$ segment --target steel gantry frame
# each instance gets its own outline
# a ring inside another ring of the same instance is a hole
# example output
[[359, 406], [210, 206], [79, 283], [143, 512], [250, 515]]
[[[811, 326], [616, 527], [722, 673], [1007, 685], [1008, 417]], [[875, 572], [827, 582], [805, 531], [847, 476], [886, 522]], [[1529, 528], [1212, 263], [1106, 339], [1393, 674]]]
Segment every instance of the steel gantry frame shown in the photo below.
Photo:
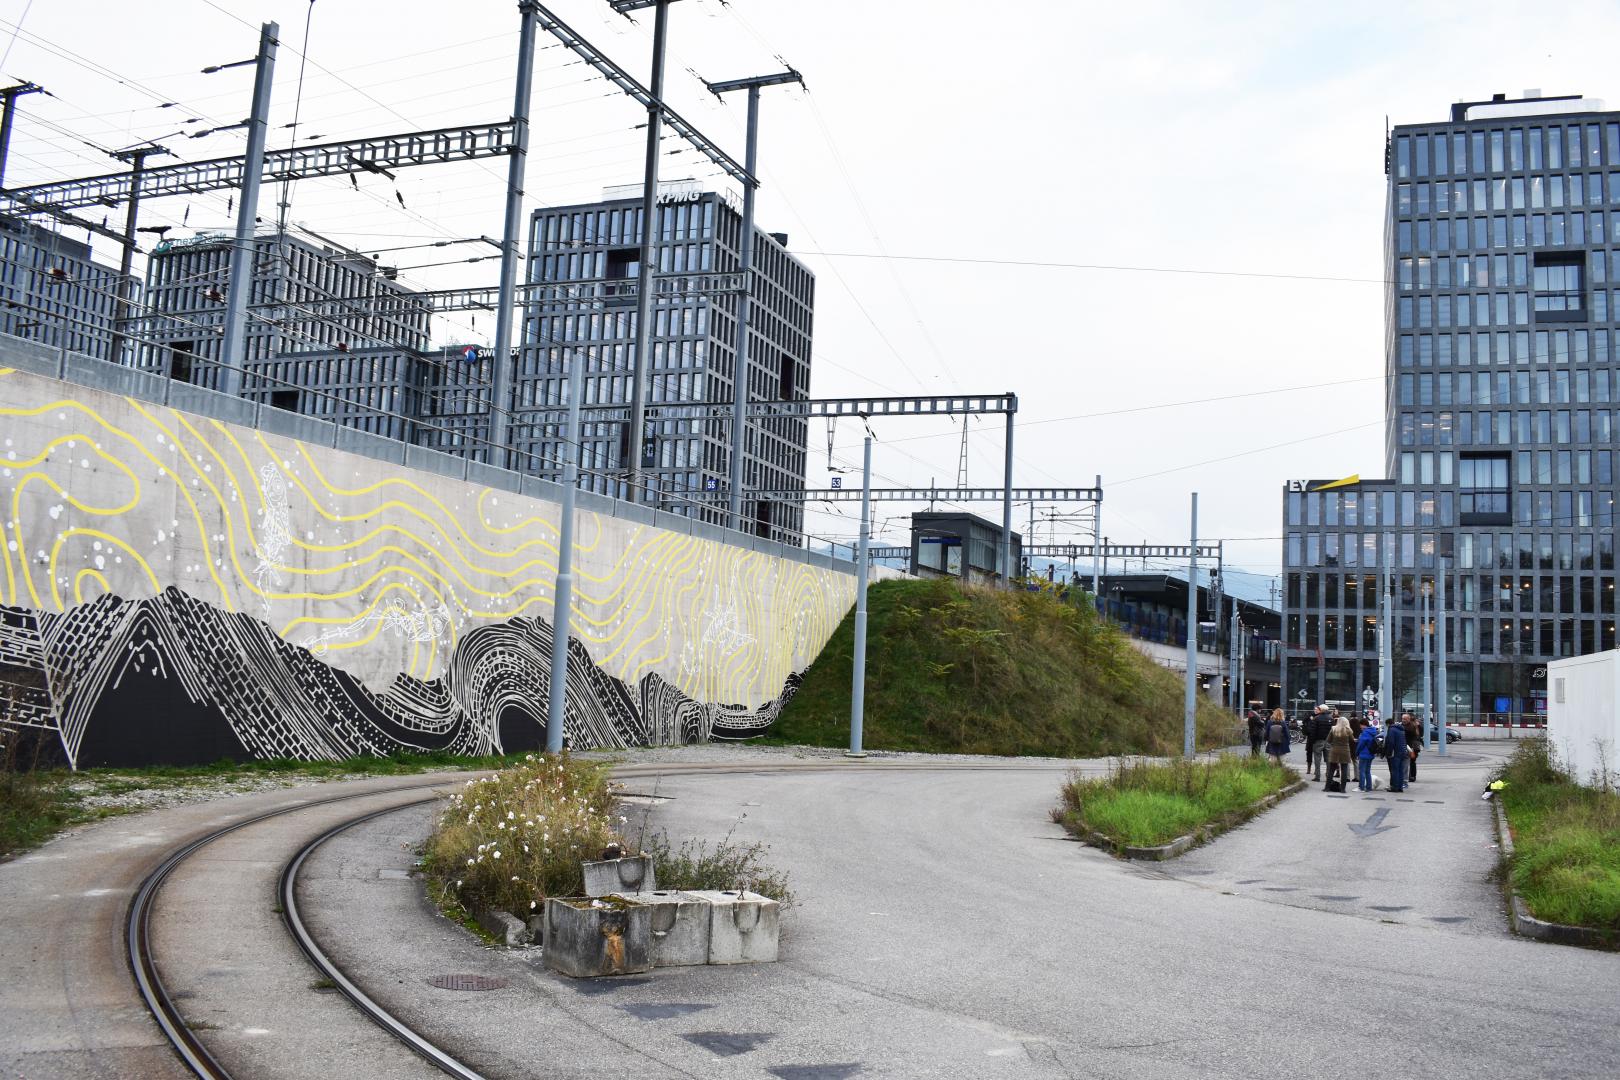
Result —
[[[508, 122], [453, 127], [266, 151], [260, 180], [270, 182], [374, 171], [376, 167], [391, 169], [502, 156], [514, 149], [514, 123]], [[132, 177], [128, 171], [0, 190], [0, 212], [29, 213], [93, 206], [116, 206], [131, 198]], [[242, 187], [246, 156], [241, 155], [146, 169], [139, 180], [139, 197], [146, 199]]]
[[[977, 501], [1002, 501], [1003, 510], [1000, 562], [1004, 578], [1011, 580], [1010, 545], [1012, 504], [1017, 491], [1049, 501], [1085, 500], [1091, 492], [1100, 502], [1101, 488], [1044, 488], [1014, 489], [1011, 484], [1017, 395], [1010, 392], [997, 395], [936, 395], [753, 401], [744, 406], [748, 418], [883, 417], [949, 416], [959, 414], [998, 414], [1006, 416], [1004, 484], [1001, 488], [952, 489], [940, 488], [879, 489], [872, 497], [911, 501], [964, 501], [953, 494], [963, 489]], [[628, 420], [631, 409], [625, 404], [524, 410], [524, 421], [534, 425], [568, 425], [566, 441], [578, 441], [579, 412], [589, 412], [591, 422]], [[734, 401], [649, 404], [647, 414], [653, 420], [699, 420], [732, 418], [737, 407]], [[843, 488], [744, 492], [746, 496], [777, 501], [857, 500], [861, 493]], [[722, 492], [686, 492], [681, 496], [694, 502], [722, 502], [729, 496]], [[742, 453], [742, 447], [733, 447], [732, 453]]]

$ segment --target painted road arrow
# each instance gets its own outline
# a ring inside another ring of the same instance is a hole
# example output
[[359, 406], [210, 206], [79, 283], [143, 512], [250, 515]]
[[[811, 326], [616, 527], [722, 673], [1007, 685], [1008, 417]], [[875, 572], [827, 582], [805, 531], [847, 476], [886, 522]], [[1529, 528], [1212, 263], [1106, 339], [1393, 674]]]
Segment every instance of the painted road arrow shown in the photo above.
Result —
[[1380, 808], [1372, 813], [1364, 824], [1348, 824], [1351, 831], [1359, 837], [1364, 838], [1370, 837], [1382, 832], [1391, 830], [1399, 826], [1385, 826], [1381, 824], [1391, 810], [1387, 808]]

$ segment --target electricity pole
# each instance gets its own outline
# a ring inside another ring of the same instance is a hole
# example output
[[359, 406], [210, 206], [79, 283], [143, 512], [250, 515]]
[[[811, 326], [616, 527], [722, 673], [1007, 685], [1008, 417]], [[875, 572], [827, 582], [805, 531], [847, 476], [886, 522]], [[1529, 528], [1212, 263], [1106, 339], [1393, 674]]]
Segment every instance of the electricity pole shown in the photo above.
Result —
[[[1100, 533], [1101, 507], [1102, 481], [1099, 473], [1094, 480], [1098, 493], [1098, 500], [1093, 504], [1094, 516], [1093, 536], [1094, 546], [1103, 543], [1103, 539]], [[1101, 601], [1100, 593], [1099, 565], [1094, 553], [1092, 571], [1092, 591], [1094, 603], [1100, 605]]]
[[16, 98], [32, 93], [41, 92], [50, 93], [42, 87], [32, 82], [25, 82], [0, 89], [0, 101], [3, 101], [3, 111], [0, 111], [0, 185], [2, 185], [13, 124]]
[[746, 408], [749, 397], [749, 326], [753, 292], [754, 220], [757, 189], [757, 161], [759, 94], [761, 87], [794, 83], [803, 84], [802, 75], [790, 68], [779, 73], [704, 85], [717, 97], [737, 89], [747, 89], [747, 132], [744, 168], [753, 180], [744, 184], [743, 213], [740, 259], [741, 287], [739, 291], [736, 329], [730, 469], [728, 501], [731, 527], [738, 532], [744, 529], [743, 513], [744, 457], [746, 438]]
[[1197, 609], [1198, 595], [1197, 544], [1197, 509], [1198, 497], [1195, 491], [1191, 496], [1191, 515], [1186, 640], [1186, 671], [1184, 713], [1184, 757], [1191, 759], [1195, 752], [1196, 696], [1198, 683], [1197, 666]]
[[263, 171], [271, 92], [279, 30], [278, 23], [263, 23], [255, 66], [256, 72], [248, 130], [235, 240], [231, 254], [223, 332], [220, 390], [231, 396], [241, 396], [245, 366], [247, 308], [254, 275], [256, 210]]
[[652, 66], [649, 93], [646, 149], [641, 211], [641, 244], [638, 270], [637, 317], [633, 364], [628, 440], [626, 445], [627, 501], [642, 502], [642, 444], [644, 436], [647, 387], [651, 363], [658, 198], [658, 172], [662, 122], [664, 69], [669, 5], [674, 0], [608, 0], [621, 15], [650, 5], [655, 8]]
[[126, 326], [134, 303], [132, 273], [135, 249], [141, 181], [147, 157], [171, 154], [166, 148], [155, 144], [148, 144], [136, 148], [115, 152], [113, 157], [131, 164], [130, 192], [128, 202], [125, 232], [115, 299], [113, 330], [107, 358], [113, 364], [120, 364]]
[[506, 204], [502, 243], [494, 351], [491, 368], [490, 437], [490, 463], [502, 468], [511, 467], [510, 432], [513, 366], [512, 345], [516, 279], [523, 223], [522, 212], [528, 141], [528, 120], [532, 93], [533, 43], [538, 7], [534, 0], [523, 0], [519, 4], [521, 19], [518, 65], [513, 112], [513, 145], [509, 153]]
[[580, 453], [579, 436], [583, 373], [586, 362], [585, 350], [569, 348], [567, 433], [562, 446], [563, 464], [557, 570], [553, 593], [552, 648], [546, 733], [548, 753], [561, 753], [564, 743], [566, 708], [568, 644], [570, 639], [573, 575], [572, 568], [574, 524]]
[[1381, 581], [1380, 638], [1379, 658], [1380, 662], [1380, 721], [1387, 725], [1391, 716], [1393, 684], [1392, 660], [1393, 652], [1391, 637], [1391, 580], [1390, 564], [1393, 558], [1393, 534], [1385, 534], [1383, 567]]
[[869, 569], [872, 437], [869, 432], [864, 440], [862, 505], [857, 556], [857, 586], [854, 631], [850, 746], [848, 757], [866, 757], [863, 745], [864, 691], [867, 633], [867, 600]]

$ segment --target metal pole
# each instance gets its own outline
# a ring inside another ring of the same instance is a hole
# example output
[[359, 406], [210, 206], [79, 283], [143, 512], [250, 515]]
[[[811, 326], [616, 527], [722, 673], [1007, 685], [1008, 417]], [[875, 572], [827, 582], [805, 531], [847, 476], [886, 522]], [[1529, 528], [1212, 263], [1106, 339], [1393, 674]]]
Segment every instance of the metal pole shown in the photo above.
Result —
[[1016, 397], [1009, 393], [1010, 404], [1006, 417], [1004, 464], [1004, 489], [1001, 545], [1002, 585], [1011, 589], [1013, 572], [1011, 538], [1014, 445], [1014, 421], [1016, 409]]
[[638, 270], [637, 316], [628, 437], [626, 450], [627, 500], [641, 502], [641, 447], [645, 422], [647, 384], [651, 362], [654, 298], [653, 294], [658, 176], [661, 136], [663, 83], [669, 0], [656, 0], [652, 68], [649, 89], [652, 100], [648, 108], [647, 135], [641, 212], [642, 224], [640, 259]]
[[1100, 603], [1100, 580], [1099, 575], [1098, 548], [1102, 542], [1100, 531], [1100, 523], [1102, 500], [1102, 480], [1099, 473], [1094, 480], [1098, 495], [1097, 501], [1093, 504], [1094, 508], [1092, 591], [1095, 603]]
[[1430, 664], [1430, 598], [1429, 591], [1426, 587], [1422, 589], [1420, 608], [1420, 662], [1422, 671], [1420, 712], [1421, 722], [1426, 728], [1432, 715], [1432, 688]]
[[131, 163], [131, 177], [124, 238], [118, 281], [115, 287], [117, 295], [112, 334], [107, 358], [110, 363], [119, 364], [125, 335], [124, 329], [128, 322], [133, 304], [132, 274], [140, 198], [140, 187], [146, 158], [154, 154], [168, 154], [167, 149], [157, 146], [143, 146], [117, 156]]
[[1446, 724], [1449, 717], [1449, 709], [1447, 661], [1445, 557], [1437, 553], [1437, 563], [1435, 619], [1435, 692], [1439, 707], [1436, 723], [1437, 753], [1443, 757], [1447, 754]]
[[567, 678], [567, 661], [570, 632], [573, 580], [572, 564], [574, 524], [580, 453], [580, 403], [582, 395], [583, 371], [588, 360], [581, 350], [570, 348], [568, 379], [568, 421], [562, 450], [563, 464], [557, 571], [554, 590], [551, 669], [548, 700], [547, 753], [559, 753], [563, 748]]
[[1228, 651], [1229, 657], [1229, 677], [1228, 702], [1233, 711], [1241, 715], [1243, 702], [1243, 697], [1239, 674], [1240, 637], [1239, 607], [1235, 596], [1232, 601], [1232, 612], [1229, 633]]
[[[749, 325], [752, 295], [752, 272], [754, 253], [754, 218], [757, 183], [746, 183], [744, 187], [740, 267], [742, 286], [739, 293], [735, 355], [729, 503], [731, 525], [734, 530], [744, 531], [742, 497], [747, 423], [746, 409], [749, 398]], [[748, 88], [745, 168], [751, 177], [756, 173], [760, 86], [753, 85]]]
[[1195, 754], [1195, 730], [1197, 683], [1197, 607], [1198, 593], [1197, 546], [1198, 542], [1197, 525], [1197, 509], [1198, 497], [1195, 491], [1191, 497], [1191, 546], [1189, 554], [1189, 571], [1186, 640], [1186, 659], [1187, 667], [1185, 687], [1184, 736], [1183, 754], [1190, 759]]
[[1379, 657], [1380, 661], [1380, 717], [1384, 725], [1388, 723], [1392, 707], [1393, 674], [1392, 669], [1391, 614], [1390, 593], [1392, 577], [1390, 570], [1390, 563], [1393, 553], [1390, 534], [1385, 534], [1384, 555], [1381, 584], [1380, 631]]
[[866, 757], [863, 747], [864, 693], [867, 635], [867, 598], [869, 567], [871, 470], [872, 438], [869, 433], [864, 440], [862, 505], [857, 556], [857, 584], [854, 632], [850, 748], [847, 756]]
[[0, 111], [0, 185], [3, 185], [3, 179], [9, 151], [9, 143], [13, 125], [16, 97], [35, 92], [43, 92], [43, 87], [31, 82], [16, 85], [0, 89], [0, 99], [3, 99], [3, 111]]
[[265, 152], [271, 92], [279, 26], [271, 21], [262, 25], [243, 171], [235, 239], [231, 253], [223, 331], [220, 390], [231, 396], [241, 396], [246, 358], [247, 307], [253, 284], [256, 213]]
[[489, 445], [491, 464], [504, 468], [511, 467], [510, 426], [512, 399], [512, 345], [517, 269], [519, 255], [528, 140], [528, 118], [532, 92], [533, 44], [537, 15], [536, 0], [520, 0], [521, 20], [518, 64], [513, 111], [513, 145], [509, 153], [504, 229], [502, 241], [495, 341], [491, 369], [490, 431]]

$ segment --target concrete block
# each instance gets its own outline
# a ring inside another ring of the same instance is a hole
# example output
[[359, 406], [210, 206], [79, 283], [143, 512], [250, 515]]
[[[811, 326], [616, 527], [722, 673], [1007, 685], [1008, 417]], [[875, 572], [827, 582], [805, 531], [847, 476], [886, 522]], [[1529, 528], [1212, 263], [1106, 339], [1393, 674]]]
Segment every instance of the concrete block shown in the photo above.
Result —
[[598, 897], [623, 892], [651, 892], [657, 889], [653, 864], [650, 856], [643, 855], [583, 863], [585, 894], [589, 897]]
[[703, 965], [709, 962], [712, 906], [703, 898], [676, 889], [650, 892], [614, 894], [650, 906], [653, 962], [656, 967], [687, 966]]
[[506, 911], [495, 909], [489, 909], [479, 913], [476, 917], [477, 924], [503, 944], [510, 947], [527, 946], [531, 940], [529, 929], [524, 922]]
[[709, 964], [760, 963], [777, 961], [780, 912], [778, 902], [758, 894], [745, 891], [692, 891], [687, 895], [705, 900], [710, 906], [710, 933]]
[[542, 959], [547, 968], [569, 976], [582, 978], [643, 972], [652, 970], [651, 933], [651, 907], [622, 897], [585, 898], [548, 898], [546, 904], [545, 945]]

